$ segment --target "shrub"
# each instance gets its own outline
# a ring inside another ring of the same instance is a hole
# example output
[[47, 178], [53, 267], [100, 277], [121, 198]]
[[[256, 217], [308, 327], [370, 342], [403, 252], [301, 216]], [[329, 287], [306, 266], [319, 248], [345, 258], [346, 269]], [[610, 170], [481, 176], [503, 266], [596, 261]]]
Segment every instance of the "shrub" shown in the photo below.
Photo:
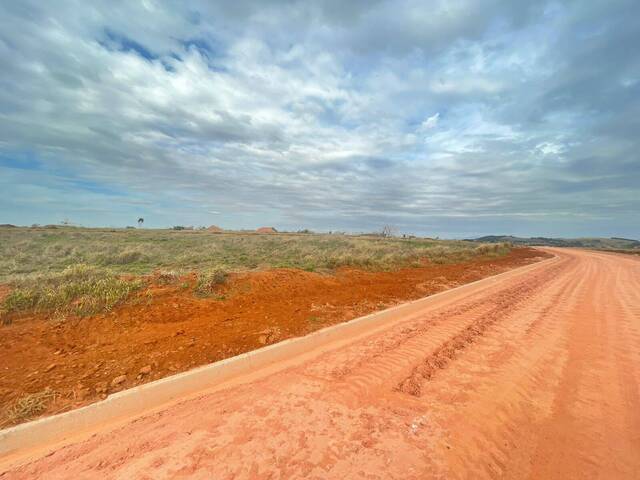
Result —
[[178, 273], [174, 271], [160, 271], [155, 273], [155, 281], [159, 284], [163, 285], [167, 285], [175, 283], [180, 277]]
[[501, 243], [482, 244], [475, 248], [475, 252], [480, 255], [501, 255], [507, 253], [512, 247], [510, 243], [504, 242], [499, 242]]
[[206, 296], [210, 295], [215, 287], [226, 282], [229, 273], [223, 269], [216, 269], [208, 272], [203, 272], [198, 275], [198, 279], [194, 292], [200, 296]]
[[140, 261], [144, 259], [144, 255], [141, 251], [135, 250], [131, 250], [127, 249], [114, 255], [109, 256], [105, 257], [103, 265], [125, 265], [133, 263]]

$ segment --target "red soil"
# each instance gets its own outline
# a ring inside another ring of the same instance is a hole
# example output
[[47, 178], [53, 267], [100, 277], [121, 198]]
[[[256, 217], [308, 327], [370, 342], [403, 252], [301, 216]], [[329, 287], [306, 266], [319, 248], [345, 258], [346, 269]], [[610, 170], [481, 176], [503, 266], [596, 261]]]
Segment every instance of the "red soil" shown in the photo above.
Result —
[[[328, 325], [342, 322], [405, 301], [425, 296], [535, 261], [546, 254], [532, 249], [515, 249], [507, 256], [495, 259], [489, 258], [463, 263], [442, 265], [432, 264], [390, 272], [369, 272], [353, 269], [340, 269], [334, 276], [289, 269], [282, 269], [236, 274], [210, 298], [199, 298], [193, 295], [194, 275], [170, 285], [153, 284], [125, 305], [119, 306], [110, 313], [81, 318], [54, 319], [42, 314], [25, 316], [0, 329], [0, 344], [4, 347], [3, 364], [0, 370], [0, 401], [5, 407], [26, 394], [51, 389], [59, 394], [43, 414], [52, 414], [96, 401], [110, 393], [258, 348], [289, 337], [300, 336]], [[10, 421], [0, 418], [0, 424], [9, 425]]]

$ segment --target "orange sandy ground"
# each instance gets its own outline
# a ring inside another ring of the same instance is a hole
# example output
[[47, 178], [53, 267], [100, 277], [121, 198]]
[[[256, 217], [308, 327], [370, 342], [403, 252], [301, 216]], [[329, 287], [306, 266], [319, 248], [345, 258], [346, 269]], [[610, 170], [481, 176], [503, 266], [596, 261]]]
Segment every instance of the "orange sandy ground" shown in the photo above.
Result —
[[[3, 349], [0, 367], [0, 406], [5, 407], [26, 394], [50, 389], [58, 394], [42, 415], [53, 414], [93, 402], [111, 393], [261, 347], [289, 337], [301, 336], [325, 326], [345, 321], [402, 302], [418, 298], [538, 260], [547, 254], [528, 248], [520, 248], [501, 258], [487, 258], [471, 262], [443, 265], [433, 264], [390, 272], [369, 272], [353, 269], [341, 269], [331, 276], [289, 269], [281, 269], [236, 274], [210, 298], [197, 298], [191, 289], [180, 286], [186, 280], [192, 286], [196, 280], [194, 276], [171, 285], [153, 284], [128, 302], [109, 313], [90, 317], [55, 320], [43, 314], [21, 316], [10, 325], [0, 327], [0, 344]], [[0, 419], [0, 426], [11, 425], [6, 416]], [[123, 375], [127, 377], [115, 386], [112, 380]]]

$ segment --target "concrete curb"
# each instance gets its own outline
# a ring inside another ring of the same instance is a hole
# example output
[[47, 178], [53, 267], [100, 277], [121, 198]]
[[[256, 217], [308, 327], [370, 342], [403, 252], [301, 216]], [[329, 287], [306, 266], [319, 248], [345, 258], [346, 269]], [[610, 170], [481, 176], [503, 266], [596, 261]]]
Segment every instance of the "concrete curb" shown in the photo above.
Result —
[[324, 328], [305, 336], [290, 339], [233, 357], [110, 395], [105, 400], [80, 408], [56, 415], [39, 419], [0, 431], [0, 457], [12, 456], [19, 451], [27, 451], [50, 444], [64, 441], [80, 432], [94, 430], [101, 425], [122, 419], [140, 415], [180, 398], [195, 394], [241, 376], [254, 373], [277, 362], [319, 350], [333, 342], [345, 341], [350, 342], [369, 335], [398, 321], [398, 315], [402, 315], [402, 321], [436, 300], [441, 300], [448, 295], [477, 287], [481, 283], [491, 286], [503, 277], [523, 274], [558, 258], [555, 257], [473, 282], [343, 323]]

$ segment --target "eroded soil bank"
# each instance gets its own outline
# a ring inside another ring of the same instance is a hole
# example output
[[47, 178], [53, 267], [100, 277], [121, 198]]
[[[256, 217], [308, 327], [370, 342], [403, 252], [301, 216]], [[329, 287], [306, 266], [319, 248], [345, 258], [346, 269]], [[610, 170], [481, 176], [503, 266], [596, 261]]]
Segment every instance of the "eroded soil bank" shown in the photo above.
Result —
[[0, 340], [3, 350], [0, 372], [0, 398], [3, 427], [26, 420], [7, 417], [7, 407], [26, 395], [49, 391], [46, 409], [41, 414], [53, 414], [93, 402], [111, 393], [261, 347], [289, 337], [299, 336], [329, 325], [345, 321], [399, 303], [431, 294], [539, 260], [547, 254], [532, 249], [520, 248], [501, 258], [490, 258], [455, 264], [433, 264], [390, 272], [369, 272], [352, 269], [341, 269], [331, 276], [289, 269], [280, 269], [234, 275], [209, 298], [195, 297], [191, 288], [196, 278], [184, 278], [169, 285], [155, 284], [137, 294], [135, 299], [107, 314], [81, 318], [53, 319], [43, 314], [26, 316], [0, 328]]

